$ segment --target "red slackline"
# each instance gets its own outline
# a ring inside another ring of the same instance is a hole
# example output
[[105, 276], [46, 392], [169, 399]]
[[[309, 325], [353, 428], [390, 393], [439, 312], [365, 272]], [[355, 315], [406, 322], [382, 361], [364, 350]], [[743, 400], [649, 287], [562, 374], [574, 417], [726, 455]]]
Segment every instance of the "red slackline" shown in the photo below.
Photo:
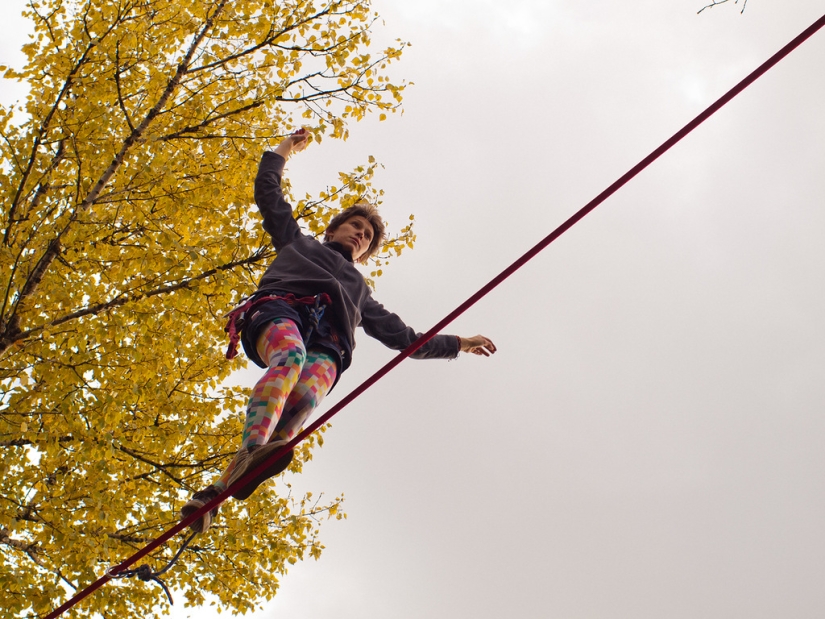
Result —
[[133, 564], [185, 529], [204, 514], [218, 506], [236, 490], [250, 483], [256, 476], [323, 425], [333, 416], [472, 306], [530, 260], [667, 151], [825, 25], [825, 14], [810, 26], [640, 162], [582, 208], [458, 307], [412, 344], [377, 371], [334, 406], [263, 463], [189, 517], [182, 521], [88, 586], [43, 619], [55, 619]]

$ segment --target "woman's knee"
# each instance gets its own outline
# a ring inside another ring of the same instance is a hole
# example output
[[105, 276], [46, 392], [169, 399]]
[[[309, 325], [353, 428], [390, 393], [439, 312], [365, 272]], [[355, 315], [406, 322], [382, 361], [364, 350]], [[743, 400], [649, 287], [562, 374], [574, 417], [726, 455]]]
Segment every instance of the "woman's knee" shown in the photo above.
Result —
[[307, 351], [298, 327], [294, 321], [287, 319], [276, 319], [260, 332], [256, 346], [258, 354], [270, 367], [288, 364], [302, 367], [306, 361]]

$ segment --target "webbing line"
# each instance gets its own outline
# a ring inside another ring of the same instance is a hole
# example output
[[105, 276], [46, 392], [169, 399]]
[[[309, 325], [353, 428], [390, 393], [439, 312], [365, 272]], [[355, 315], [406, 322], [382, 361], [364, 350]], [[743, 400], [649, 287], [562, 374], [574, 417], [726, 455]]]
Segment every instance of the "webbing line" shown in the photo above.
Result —
[[188, 518], [182, 521], [88, 586], [43, 619], [54, 619], [95, 591], [112, 578], [183, 530], [204, 514], [221, 504], [237, 488], [241, 488], [249, 483], [259, 474], [327, 422], [336, 414], [440, 331], [491, 291], [653, 162], [810, 37], [825, 25], [825, 14], [751, 73], [675, 134], [518, 259], [408, 347], [372, 375], [323, 415], [267, 460]]

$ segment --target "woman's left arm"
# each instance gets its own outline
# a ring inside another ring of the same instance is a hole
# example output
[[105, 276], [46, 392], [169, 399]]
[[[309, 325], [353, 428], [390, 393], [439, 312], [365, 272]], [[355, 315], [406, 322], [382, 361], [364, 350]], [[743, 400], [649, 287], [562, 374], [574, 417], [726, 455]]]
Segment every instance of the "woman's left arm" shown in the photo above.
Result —
[[[387, 347], [396, 350], [404, 350], [422, 335], [406, 325], [398, 315], [385, 309], [385, 307], [370, 296], [362, 309], [361, 325], [367, 334], [383, 343]], [[471, 352], [479, 355], [488, 356], [496, 351], [496, 346], [487, 338], [481, 335], [467, 338], [454, 335], [439, 334], [434, 336], [410, 356], [416, 359], [444, 358], [451, 359], [457, 357], [460, 351]]]

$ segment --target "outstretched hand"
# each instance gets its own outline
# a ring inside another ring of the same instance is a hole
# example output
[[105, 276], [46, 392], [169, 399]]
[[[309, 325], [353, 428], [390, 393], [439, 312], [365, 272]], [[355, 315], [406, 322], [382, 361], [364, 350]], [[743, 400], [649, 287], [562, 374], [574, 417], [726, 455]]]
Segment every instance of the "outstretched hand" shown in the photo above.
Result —
[[496, 352], [496, 347], [491, 340], [481, 335], [477, 335], [469, 338], [460, 337], [460, 348], [462, 352], [469, 352], [477, 355], [481, 355], [488, 357]]

